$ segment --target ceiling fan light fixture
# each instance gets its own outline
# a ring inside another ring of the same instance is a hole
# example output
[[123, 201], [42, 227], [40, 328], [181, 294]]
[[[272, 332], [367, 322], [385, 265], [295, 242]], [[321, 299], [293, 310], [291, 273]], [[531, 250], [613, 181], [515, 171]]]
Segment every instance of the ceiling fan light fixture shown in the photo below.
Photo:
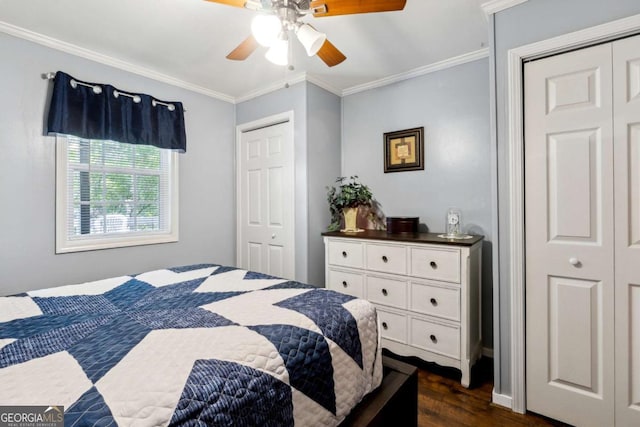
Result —
[[308, 24], [302, 24], [297, 28], [296, 33], [298, 38], [300, 42], [306, 50], [308, 56], [312, 56], [316, 55], [326, 40], [326, 34], [320, 32], [316, 30]]
[[289, 43], [287, 37], [283, 38], [278, 38], [271, 46], [267, 51], [264, 57], [271, 62], [277, 65], [286, 66], [288, 63]]
[[263, 46], [270, 47], [278, 40], [278, 36], [282, 29], [282, 24], [279, 18], [276, 15], [260, 14], [253, 18], [251, 25], [251, 30], [254, 37], [259, 44]]

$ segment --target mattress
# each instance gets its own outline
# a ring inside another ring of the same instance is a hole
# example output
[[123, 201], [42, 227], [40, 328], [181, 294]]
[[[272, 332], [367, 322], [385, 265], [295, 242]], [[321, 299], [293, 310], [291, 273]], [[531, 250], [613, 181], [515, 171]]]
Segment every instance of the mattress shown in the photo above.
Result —
[[106, 425], [164, 426], [168, 425], [211, 426], [337, 426], [361, 399], [381, 383], [382, 371], [376, 313], [374, 307], [366, 301], [332, 291], [249, 271], [212, 264], [200, 264], [41, 290], [0, 298], [0, 405], [63, 405], [65, 426]]

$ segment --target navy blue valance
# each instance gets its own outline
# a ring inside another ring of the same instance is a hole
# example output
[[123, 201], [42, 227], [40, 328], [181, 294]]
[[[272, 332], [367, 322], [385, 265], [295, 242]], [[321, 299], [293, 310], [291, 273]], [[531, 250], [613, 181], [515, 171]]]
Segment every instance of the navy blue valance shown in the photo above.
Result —
[[55, 76], [53, 93], [49, 112], [47, 133], [52, 134], [65, 134], [87, 139], [109, 140], [134, 144], [152, 145], [161, 148], [186, 152], [186, 140], [183, 105], [179, 102], [158, 100], [148, 95], [126, 92], [107, 84], [99, 84], [80, 81], [59, 70]]

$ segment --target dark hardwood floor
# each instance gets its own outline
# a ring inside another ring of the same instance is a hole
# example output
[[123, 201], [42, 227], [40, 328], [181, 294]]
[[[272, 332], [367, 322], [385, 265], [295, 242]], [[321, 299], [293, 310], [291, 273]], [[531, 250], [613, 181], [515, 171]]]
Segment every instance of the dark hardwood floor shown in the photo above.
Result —
[[524, 415], [518, 414], [508, 409], [491, 403], [491, 396], [493, 388], [493, 359], [482, 358], [473, 368], [471, 388], [467, 389], [460, 385], [460, 372], [454, 369], [440, 367], [434, 364], [424, 362], [416, 358], [409, 358], [401, 357], [385, 351], [385, 354], [411, 364], [419, 368], [418, 387], [418, 426], [423, 427], [451, 427], [458, 426], [481, 427], [541, 426], [568, 427], [566, 424], [531, 413]]

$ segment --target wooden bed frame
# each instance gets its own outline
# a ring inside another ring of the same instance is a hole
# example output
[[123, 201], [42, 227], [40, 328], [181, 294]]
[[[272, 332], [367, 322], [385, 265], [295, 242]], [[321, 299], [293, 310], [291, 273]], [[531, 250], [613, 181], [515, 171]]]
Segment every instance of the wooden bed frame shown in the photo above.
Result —
[[384, 377], [380, 387], [365, 397], [360, 403], [340, 425], [340, 427], [378, 427], [394, 425], [407, 426], [417, 426], [417, 389], [418, 381], [417, 368], [413, 366], [387, 356], [383, 356]]

